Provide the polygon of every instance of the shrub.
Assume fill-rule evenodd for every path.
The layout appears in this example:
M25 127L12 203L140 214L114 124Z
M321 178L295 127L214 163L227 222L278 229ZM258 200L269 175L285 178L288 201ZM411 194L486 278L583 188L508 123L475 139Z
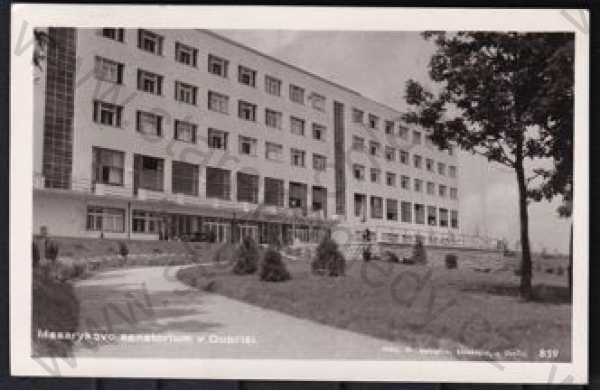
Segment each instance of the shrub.
M46 241L45 246L45 250L44 255L46 259L52 262L55 262L58 256L59 250L58 244L54 242L50 241Z
M556 274L559 275L559 276L564 274L564 268L561 266L559 266L556 270Z
M233 272L239 275L252 274L256 272L258 267L259 251L258 247L254 240L250 237L244 237L242 241L236 250L234 256L235 263L233 268Z
M385 251L383 255L383 260L387 262L398 263L400 262L398 257L394 252L387 250L389 251Z
M447 269L454 269L458 268L457 257L457 255L452 253L448 254L446 254L445 259L445 264Z
M123 242L120 242L118 243L119 247L119 254L126 260L129 253L129 250L127 245Z
M32 241L32 262L34 267L39 265L40 258L40 254L38 246L35 241Z
M275 282L280 282L290 280L291 276L284 263L281 255L276 249L269 247L265 253L263 259L261 263L260 276L261 281Z
M425 247L423 243L423 237L417 234L415 243L413 247L412 258L412 262L415 264L423 264L427 263L427 257Z
M339 250L336 242L329 237L325 237L320 243L317 248L315 258L311 264L312 272L316 274L325 274L332 277L339 276L343 276L345 272L345 259Z

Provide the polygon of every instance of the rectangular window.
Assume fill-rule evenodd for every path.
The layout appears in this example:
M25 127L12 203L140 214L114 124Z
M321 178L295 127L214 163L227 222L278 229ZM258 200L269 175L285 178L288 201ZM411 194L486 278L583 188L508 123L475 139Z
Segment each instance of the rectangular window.
M208 147L214 149L227 150L228 136L228 132L212 128L208 128Z
M379 183L380 181L381 174L381 170L376 168L371 168L370 171L370 178L371 182L375 183Z
M456 199L458 198L458 192L457 188L452 188L454 187L450 188L450 198L455 200Z
M357 164L354 164L353 167L353 175L356 180L363 181L365 180L365 167L361 165Z
M198 50L191 46L179 42L175 42L175 60L180 63L190 66L197 67L197 58Z
M397 221L398 219L398 201L394 199L386 199L386 216L387 220Z
M420 192L422 191L422 187L423 183L421 179L416 179L415 177L414 182L414 191L416 192Z
M256 121L256 105L239 99L238 104L238 114L239 118L249 121Z
M437 221L436 208L435 206L428 206L427 209L427 224L430 226L435 226L437 225ZM441 212L442 208L441 210L440 208L440 214Z
M124 40L124 29L122 28L104 28L100 29L100 34L105 38L111 39L119 42L123 42Z
M401 163L404 164L408 165L409 161L409 154L407 151L401 150L399 152L399 158Z
M381 150L381 144L377 142L371 141L369 143L369 153L373 156L380 156Z
M363 152L365 148L365 139L361 137L355 136L353 136L352 148L353 150Z
M208 110L214 111L226 114L228 113L228 109L229 97L226 95L211 91L208 91Z
M301 135L299 136L304 136L304 133L305 121L302 119L295 117L291 116L293 117L290 117L290 129L292 134Z
M160 231L162 223L162 216L155 212L140 210L133 210L132 217L132 228L133 232L138 233L143 233L156 234Z
M367 208L366 195L362 194L356 194L355 192L354 197L354 216L359 217L364 220L366 217L367 212Z
M214 198L226 200L231 200L231 172L228 170L218 168L208 167L206 169L206 198Z
M369 128L373 129L377 129L378 127L379 122L379 118L376 116L372 114L369 114L368 117Z
M175 194L179 193L194 196L198 196L199 184L199 166L197 165L187 163L178 161L172 161L172 192Z
M149 135L162 136L162 116L148 112L138 110L136 113L136 130L141 133Z
M385 121L385 134L389 135L393 135L394 133L394 122L392 121Z
M313 154L313 169L320 171L325 171L327 162L326 157L322 155L317 154Z
M412 223L412 207L411 203L406 201L402 201L401 204L401 221L404 223Z
M121 63L114 61L99 56L95 56L95 76L97 79L118 84L122 84L123 68L125 66Z
M125 209L111 208L95 206L88 206L87 209L86 229L89 231L118 232L124 232L125 220Z
M425 224L425 206L422 204L416 204L415 202L414 206L415 212L415 223L418 224Z
M317 140L322 141L325 139L326 127L322 125L313 122L312 127L312 135L313 139Z
M289 208L295 208L306 209L307 205L307 185L302 183L290 182L289 185Z
M389 186L395 186L396 184L396 175L395 173L387 172L386 175L386 184Z
M297 149L292 148L291 151L291 164L292 166L303 167L305 166L305 151L304 151Z
M280 144L273 143L269 142L266 142L265 153L265 158L269 160L278 161L282 161L283 155L283 146Z
M387 146L385 148L385 157L387 161L395 161L396 151L394 148Z
M371 218L374 218L379 219L383 218L383 199L380 197L375 196L371 196L370 199Z
M240 65L238 68L238 81L239 83L253 87L255 87L256 81L256 71L246 67Z
M417 154L413 155L413 159L414 167L420 169L422 166L422 157L419 155L415 155Z
M152 53L156 55L162 55L162 51L163 37L148 30L139 29L138 32L138 47L144 51Z
M100 124L110 126L117 127L121 127L121 120L123 107L116 105L100 101L94 101L93 108L93 121Z
M446 171L446 165L444 163L438 162L438 174L443 175L445 175Z
M456 178L457 174L457 167L452 165L451 164L448 168L449 170L448 172L450 177L452 178Z
M222 58L213 55L209 55L208 60L208 72L219 76L224 78L228 78L228 66L229 62Z
M413 131L413 143L414 145L418 145L422 143L422 137L421 133L417 131Z
M427 194L430 195L435 195L435 183L431 182L427 182Z
M289 88L289 92L290 100L295 103L304 104L304 89L298 86L291 84L290 84Z
M236 176L237 178L237 200L241 202L258 203L259 183L259 176L240 172L237 172Z
M434 168L434 160L429 158L427 158L426 161L426 167L427 171L433 172Z
M239 153L243 155L254 156L256 156L257 148L257 139L240 135L239 138Z
M197 97L197 87L190 84L187 84L182 82L176 81L175 84L175 100L192 105L196 105Z
M147 156L135 154L134 157L134 191L136 192L140 188L156 191L163 191L163 184L164 160L160 158L156 158Z
M354 108L352 112L352 118L354 123L363 124L364 122L364 112L361 110Z
M442 197L446 197L447 188L448 187L444 185L440 185L439 188L439 196Z
M403 139L406 140L408 139L409 131L405 126L400 125L398 131L398 136Z
M125 153L118 151L96 147L92 148L93 157L92 155L93 183L99 183L118 186L123 186L124 170L124 163Z
M401 177L401 188L406 190L410 190L410 177L403 175Z
M316 93L312 93L309 99L310 99L310 103L312 107L313 108L319 111L325 111L326 97Z
M150 72L144 70L138 69L137 78L137 89L141 91L157 95L162 95L162 83L163 77L157 74Z
M264 202L266 205L282 207L284 206L284 181L282 180L268 177L264 177Z
M281 87L282 81L274 77L266 75L265 78L265 91L269 94L276 96L281 96Z
M456 210L451 210L451 227L454 228L458 228L458 211Z
M174 131L174 138L177 140L186 142L191 143L195 143L196 141L197 126L189 122L182 121L178 120L175 120Z
M439 223L440 227L448 227L448 210L443 208L440 208L439 211L439 219L440 219Z
M275 128L277 129L281 129L282 125L282 113L274 110L268 109L265 109L265 123L267 127Z

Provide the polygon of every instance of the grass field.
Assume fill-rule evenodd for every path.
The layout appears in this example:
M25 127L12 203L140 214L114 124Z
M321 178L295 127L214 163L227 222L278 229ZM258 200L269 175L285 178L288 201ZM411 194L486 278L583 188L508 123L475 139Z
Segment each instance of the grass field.
M180 270L178 276L184 283L259 306L329 325L389 340L402 342L418 348L444 348L450 345L458 345L477 350L498 352L501 360L543 360L548 351L554 351L553 360L569 361L571 357L571 307L565 276L534 271L535 301L523 303L518 296L518 278L512 269L477 271L467 267L449 271L443 267L414 266L376 261L365 263L361 261L348 262L346 276L335 278L312 275L308 261L286 261L293 279L282 283L261 282L257 275L239 276L232 274L230 267L190 267ZM462 359L473 359L467 355Z

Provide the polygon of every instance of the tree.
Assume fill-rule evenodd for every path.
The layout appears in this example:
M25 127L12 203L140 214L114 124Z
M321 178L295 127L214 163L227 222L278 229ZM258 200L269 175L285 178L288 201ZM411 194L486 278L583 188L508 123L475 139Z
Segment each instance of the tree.
M34 45L33 56L32 61L34 66L41 70L42 68L42 63L46 57L46 52L47 48L51 42L50 37L48 33L42 30L38 29L34 29L33 33L34 37Z
M525 161L548 157L558 145L556 133L572 122L572 110L565 95L572 95L573 79L572 57L573 53L573 35L569 33L465 32L449 33L441 32L425 32L423 37L434 42L436 50L429 62L429 75L440 91L435 93L428 91L415 81L409 80L406 87L406 101L414 109L404 114L404 120L430 130L430 139L443 150L455 144L466 151L484 156L488 161L504 165L514 171L518 188L521 250L522 254L520 292L523 299L530 299L532 294L531 277L531 256L528 226L528 199L538 200L528 189L529 183L537 178L546 179L540 170L530 175L525 166ZM565 89L560 93L551 92L553 81ZM570 55L572 64L567 63Z

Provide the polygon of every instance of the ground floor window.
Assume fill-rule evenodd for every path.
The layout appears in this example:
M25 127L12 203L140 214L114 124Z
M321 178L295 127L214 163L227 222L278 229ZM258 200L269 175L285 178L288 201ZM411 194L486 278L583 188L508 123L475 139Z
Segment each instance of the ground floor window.
M125 209L111 208L107 208L95 206L88 206L87 211L87 219L86 226L87 230L92 231L115 232L124 232L125 213Z
M458 228L458 211L456 210L451 210L451 227L454 228Z
M133 210L132 227L133 232L138 233L159 233L161 229L162 219L157 213L149 211L139 210Z
M448 227L448 210L446 209L440 208L439 211L440 226L443 227Z
M295 239L300 241L301 242L309 242L309 231L308 227L302 226L304 227L296 227L298 226L294 227L294 237Z
M211 234L214 238L214 242L223 243L230 241L231 228L231 224L229 223L211 221L203 222L204 229Z
M243 238L247 237L251 238L256 242L258 242L258 226L254 225L241 225L239 226L240 238L240 242Z

